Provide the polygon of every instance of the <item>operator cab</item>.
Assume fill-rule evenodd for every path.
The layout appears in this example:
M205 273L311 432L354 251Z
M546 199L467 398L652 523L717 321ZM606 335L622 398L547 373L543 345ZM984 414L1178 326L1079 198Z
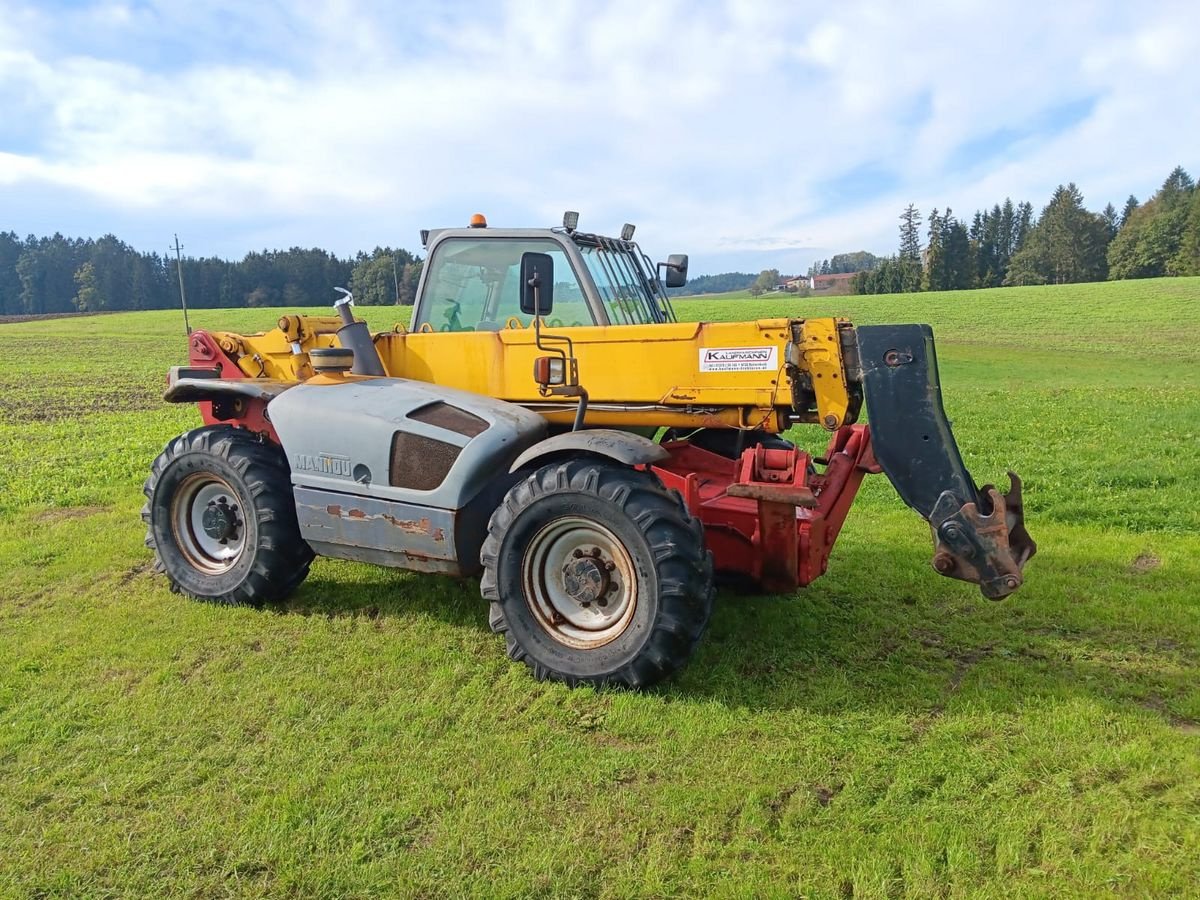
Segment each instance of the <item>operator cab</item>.
M524 253L546 254L553 262L554 309L544 323L554 328L591 325L643 324L676 321L658 270L632 240L632 226L625 226L621 240L577 232L569 213L560 229L489 229L482 215L475 215L469 228L422 233L430 253L421 278L411 329L438 332L495 331L512 327L529 327L533 318L521 311L520 267ZM667 266L667 286L680 286L686 279L687 256L672 256Z

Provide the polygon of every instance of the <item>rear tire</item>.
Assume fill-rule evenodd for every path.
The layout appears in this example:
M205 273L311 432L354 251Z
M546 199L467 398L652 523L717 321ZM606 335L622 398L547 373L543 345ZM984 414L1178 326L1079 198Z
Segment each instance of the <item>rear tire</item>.
M702 525L688 513L679 495L666 489L653 474L586 457L544 466L511 489L492 517L481 555L484 571L480 591L491 604L489 620L493 631L504 635L509 658L525 662L538 680L552 679L574 685L647 687L678 671L691 656L710 619L714 595L711 554L704 550Z
M173 440L156 459L143 489L147 499L141 515L147 527L146 545L155 553L155 569L166 574L173 589L198 600L234 605L255 605L281 600L293 592L306 577L314 554L299 532L287 460L279 448L251 432L222 424L193 430Z

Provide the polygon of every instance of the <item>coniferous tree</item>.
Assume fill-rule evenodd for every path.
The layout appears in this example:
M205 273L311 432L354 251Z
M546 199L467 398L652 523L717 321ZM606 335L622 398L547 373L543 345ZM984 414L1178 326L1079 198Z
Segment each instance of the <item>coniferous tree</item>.
M1018 205L1013 222L1013 227L1010 254L1010 258L1021 249L1034 225L1033 208L1031 202L1025 201Z
M942 290L959 290L974 287L975 265L968 230L965 225L953 216L951 211L948 207L943 219L942 244L944 263L942 285Z
M901 214L900 239L899 256L904 259L919 260L921 255L920 227L922 223L921 215L915 205L910 203Z
M1200 275L1200 189L1193 189L1186 219L1181 237L1179 250L1174 261L1174 271L1180 275Z
M21 300L22 284L17 272L17 264L23 249L22 243L14 232L0 232L0 315L16 315L22 311Z
M1106 228L1108 232L1110 241L1116 234L1119 229L1119 215L1111 202L1106 205L1101 214L1105 221Z
M1138 208L1139 204L1135 196L1131 194L1127 199L1120 217L1119 224L1119 228L1123 228L1130 218L1134 211Z
M922 286L924 290L934 291L943 289L945 267L944 250L942 245L943 227L943 220L937 208L933 208L929 216L928 223L928 239L924 257L924 268Z
M1005 270L1009 261L1018 248L1018 215L1014 208L1011 198L1006 197L1002 207L994 207L992 215L998 219L997 232L997 255L1002 260Z
M1102 280L1108 271L1105 256L1108 243L1108 233L1104 218L1083 208L1082 197L1074 183L1058 187L1033 228L1029 232L1022 248L1013 256L1006 284L1058 284Z
M908 293L920 291L922 282L922 271L920 230L922 219L919 211L915 205L910 203L901 214L899 254L896 263L899 284L898 291Z

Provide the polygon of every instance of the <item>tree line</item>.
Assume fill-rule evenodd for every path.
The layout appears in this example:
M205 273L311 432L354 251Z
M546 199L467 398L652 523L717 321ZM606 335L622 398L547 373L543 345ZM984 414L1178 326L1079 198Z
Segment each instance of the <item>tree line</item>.
M184 257L181 262L159 254L139 252L111 234L97 239L68 238L61 235L20 239L14 232L0 232L0 315L27 315L178 308L180 270L189 306L195 308L274 306L326 306L338 297L334 287L347 286L360 304L375 305L413 302L422 261L406 250L383 247L345 260L319 248L253 251L237 262L213 257Z
M882 260L875 255L867 251L856 251L856 252L837 254L830 258L813 263L807 273L810 278L815 276L836 274L855 273L862 271L870 271L876 268Z
M1173 170L1156 193L1145 204L1130 195L1119 214L1110 202L1099 214L1088 210L1075 183L1060 185L1036 218L1029 202L1014 204L1010 199L974 214L969 223L956 217L951 209L932 209L926 220L912 203L900 215L900 242L896 254L881 259L865 251L836 255L813 265L810 276L857 271L850 288L860 294L947 290L1200 274L1200 191L1181 165ZM382 246L345 260L319 248L252 251L239 261L186 257L178 264L167 256L139 252L111 234L95 239L31 236L22 240L12 231L0 233L0 316L174 308L179 305L178 273L180 269L189 305L196 308L264 306L324 306L337 296L333 288L347 285L362 305L412 304L423 262L407 250ZM775 269L758 274L733 273L699 276L671 294L699 294L741 290L772 291L781 278Z
M852 283L853 293L864 294L966 289L1018 285L1054 284L1175 275L1200 275L1200 193L1191 177L1180 165L1171 172L1159 190L1143 205L1131 194L1119 214L1111 202L1098 214L1085 208L1082 194L1074 183L1058 186L1038 217L1028 201L1014 205L1010 199L975 213L968 225L950 210L932 209L926 221L912 203L900 215L900 241L897 253L859 271Z
M757 276L749 273L733 272L711 275L702 275L689 278L685 286L667 289L669 296L697 295L747 290L755 281Z

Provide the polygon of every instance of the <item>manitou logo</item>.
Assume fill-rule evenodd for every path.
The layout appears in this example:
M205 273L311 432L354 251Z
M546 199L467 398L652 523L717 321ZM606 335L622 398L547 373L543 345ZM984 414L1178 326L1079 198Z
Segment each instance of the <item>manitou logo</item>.
M699 368L701 372L742 371L774 371L777 367L777 346L761 347L713 348L700 348Z
M320 474L352 478L352 468L350 458L343 456L328 454L308 455L299 453L296 457L296 469Z

